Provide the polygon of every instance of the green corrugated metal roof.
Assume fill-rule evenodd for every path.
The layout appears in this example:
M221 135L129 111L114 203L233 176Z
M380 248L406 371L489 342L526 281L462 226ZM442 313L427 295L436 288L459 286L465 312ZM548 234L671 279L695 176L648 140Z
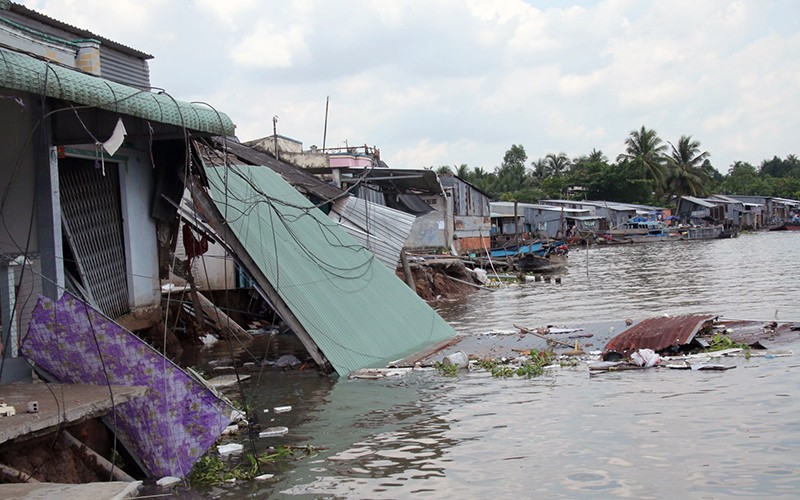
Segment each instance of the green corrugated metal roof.
M166 94L159 94L124 85L55 64L24 54L0 48L0 87L23 91L84 105L93 106L107 110L198 131L220 135L233 135L235 127L229 117L223 113L218 113L207 107L176 100Z
M361 368L378 366L454 335L455 331L413 291L345 232L274 172L260 166L232 166L227 173L228 191L224 190L223 169L212 167L206 169L214 202L241 243L338 373L343 375Z

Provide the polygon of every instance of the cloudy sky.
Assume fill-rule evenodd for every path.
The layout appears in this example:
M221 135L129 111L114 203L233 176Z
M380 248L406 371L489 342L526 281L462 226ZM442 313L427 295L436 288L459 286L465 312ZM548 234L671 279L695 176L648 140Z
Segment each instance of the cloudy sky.
M493 170L512 144L522 144L531 160L562 151L572 158L598 149L614 160L630 131L643 125L656 130L665 141L677 142L681 135L693 135L711 155L712 162L723 174L736 159L759 165L762 159L800 153L800 4L795 0L599 0L337 0L16 0L30 8L151 54L151 82L181 100L205 101L228 114L236 124L238 139L249 140L272 134L272 116L278 116L278 132L311 145L322 146L326 97L330 96L327 146L376 145L389 165L400 168L466 164Z

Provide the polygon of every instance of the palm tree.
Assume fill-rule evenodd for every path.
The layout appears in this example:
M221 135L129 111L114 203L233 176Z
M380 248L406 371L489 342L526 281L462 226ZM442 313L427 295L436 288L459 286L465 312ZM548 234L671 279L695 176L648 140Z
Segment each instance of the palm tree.
M645 178L651 179L656 192L662 191L665 186L666 172L665 159L664 155L667 147L658 136L655 130L648 129L642 126L640 130L632 130L625 142L627 152L617 156L617 161L628 161L637 170L644 174Z
M568 170L572 163L565 153L559 153L557 154L551 153L545 156L545 160L551 173L555 176L560 176Z
M533 168L531 172L531 176L535 185L539 185L543 180L551 174L547 161L542 158L537 159L539 160L535 160L530 164Z
M460 178L468 182L472 180L470 171L467 164L462 164L457 167L455 175Z
M449 165L443 165L435 169L436 174L448 174L452 175L454 173Z
M707 151L700 152L700 142L695 140L690 136L683 136L679 139L677 147L669 142L672 149L671 157L667 158L670 169L668 176L667 186L672 196L704 196L708 194L709 179L702 167L710 155Z
M600 151L593 149L590 154L586 158L586 160L593 163L601 163L606 162L606 158L602 151Z

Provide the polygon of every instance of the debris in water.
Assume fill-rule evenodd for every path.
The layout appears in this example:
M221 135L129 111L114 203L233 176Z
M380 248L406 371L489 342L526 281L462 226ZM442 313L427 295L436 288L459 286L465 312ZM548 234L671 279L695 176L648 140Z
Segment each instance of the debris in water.
M226 456L234 454L240 454L243 450L243 445L236 443L231 443L223 445L218 445L217 449L220 456Z
M156 483L158 486L165 487L169 487L180 482L181 480L180 478L172 476L166 476L159 479Z
M289 429L286 427L272 427L264 430L259 433L259 438L275 437L282 436L287 434Z

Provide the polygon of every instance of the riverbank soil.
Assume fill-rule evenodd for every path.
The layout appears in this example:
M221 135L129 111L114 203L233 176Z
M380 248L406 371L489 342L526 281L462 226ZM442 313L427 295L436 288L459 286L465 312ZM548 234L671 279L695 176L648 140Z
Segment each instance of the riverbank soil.
M442 258L410 263L410 267L417 294L424 300L429 302L440 300L456 299L464 297L474 292L477 288L449 278L453 278L470 283L475 283L470 271L461 260L453 258ZM399 278L405 280L402 270L398 270L397 274Z
M19 477L6 469L0 471L0 483L12 483L27 482L28 477L43 482L77 484L108 480L108 472L98 465L95 458L88 455L75 446L67 445L60 435L52 435L11 446L4 447L0 452L0 463L21 472L24 477Z

